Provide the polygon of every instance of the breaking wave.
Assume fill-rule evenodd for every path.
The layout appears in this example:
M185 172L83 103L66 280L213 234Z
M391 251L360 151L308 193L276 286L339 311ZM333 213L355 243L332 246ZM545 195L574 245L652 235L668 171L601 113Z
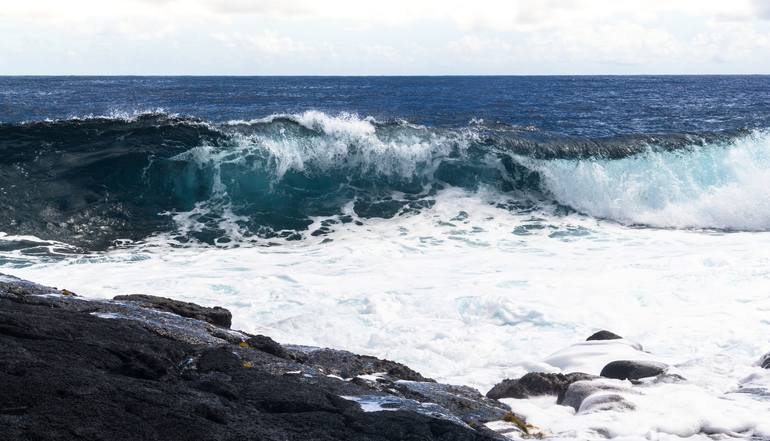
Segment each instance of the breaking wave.
M92 249L103 249L125 240L136 241L158 234L172 235L176 241L230 245L249 241L278 239L289 240L324 234L324 230L307 231L314 218L327 217L337 222L364 222L369 218L391 218L430 208L438 191L451 187L495 189L505 198L566 207L592 216L624 223L659 227L737 230L770 230L770 135L762 131L700 134L633 135L595 139L569 138L522 127L473 121L463 128L431 128L400 121L382 121L345 114L334 116L312 111L217 124L162 112L0 125L0 205L7 214L0 219L0 231L13 235L27 235Z

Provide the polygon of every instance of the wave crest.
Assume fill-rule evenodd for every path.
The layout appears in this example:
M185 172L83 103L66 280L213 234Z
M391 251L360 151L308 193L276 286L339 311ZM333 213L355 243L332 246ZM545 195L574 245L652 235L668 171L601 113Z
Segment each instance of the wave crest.
M431 207L437 192L448 187L496 189L503 199L521 198L547 205L555 203L600 218L659 227L770 230L770 209L764 189L770 182L770 137L766 132L698 134L642 135L595 139L566 138L532 129L478 121L461 128L431 128L400 121L379 121L350 114L332 116L315 110L298 114L281 114L259 119L216 124L189 117L150 112L129 116L81 118L0 126L0 204L9 214L0 220L0 230L12 234L28 234L91 248L104 248L118 239L138 240L159 233L175 234L180 241L196 240L211 243L278 237L300 239L315 217L351 215L361 219L372 217L388 218Z
M770 230L770 197L767 190L770 186L770 132L758 131L746 136L719 143L692 147L686 150L668 151L649 150L638 155L615 160L598 159L573 161L565 160L540 161L522 160L540 173L545 187L556 200L575 209L595 217L615 220L622 223L671 228L704 228L708 229L762 231Z

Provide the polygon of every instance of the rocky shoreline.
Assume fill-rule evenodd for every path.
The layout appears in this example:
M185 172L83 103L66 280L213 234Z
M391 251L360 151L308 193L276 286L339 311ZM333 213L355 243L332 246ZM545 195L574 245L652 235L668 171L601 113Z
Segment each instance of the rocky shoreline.
M231 313L223 308L209 308L165 298L141 295L118 296L111 300L86 300L67 290L48 287L0 274L0 426L3 440L446 440L495 440L549 437L548 428L535 427L503 401L548 395L557 397L557 404L573 409L575 413L636 408L629 396L637 385L684 382L684 378L619 336L604 330L590 337L588 341L554 354L548 362L568 373L530 373L521 378L504 380L484 395L470 387L441 384L397 362L338 350L281 344L266 336L249 334L230 329ZM618 356L593 375L574 363L576 352L594 356L597 348L612 347ZM770 356L765 356L760 363L770 368Z

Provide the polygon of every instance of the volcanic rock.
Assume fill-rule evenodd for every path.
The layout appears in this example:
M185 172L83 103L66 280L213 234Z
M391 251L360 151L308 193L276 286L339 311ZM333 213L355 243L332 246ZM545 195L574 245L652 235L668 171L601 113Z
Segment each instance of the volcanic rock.
M510 398L522 399L534 396L547 395L559 395L564 393L569 385L577 381L592 379L597 377L592 375L581 373L575 373L565 374L553 373L531 372L518 379L506 379L494 386L485 396L493 399Z
M227 328L231 327L232 314L226 309L217 306L213 307L204 307L193 303L185 302L167 298L141 294L132 294L115 296L113 300L120 301L129 301L136 302L144 307L156 309L173 313L185 317L201 320L219 326Z
M266 337L250 335L152 307L158 303L122 299L118 301L88 300L16 278L0 274L0 437L3 441L82 440L266 440L356 440L377 441L410 439L456 441L499 440L502 436L481 425L472 427L464 422L473 415L493 417L504 408L460 387L437 384L399 363L333 350L283 346ZM349 376L378 371L390 373L395 385L414 378L429 386L399 386L401 390L413 390L409 398L397 390L391 391L328 376L335 372ZM207 310L183 307L180 312ZM380 408L367 403L383 403ZM459 412L463 405L471 411Z
M669 367L665 364L656 362L648 361L619 360L611 362L604 367L600 374L602 377L622 380L637 380L649 377L655 377L666 372Z
M601 330L588 337L586 341L603 340L610 340L621 339L624 338L612 332L605 330Z

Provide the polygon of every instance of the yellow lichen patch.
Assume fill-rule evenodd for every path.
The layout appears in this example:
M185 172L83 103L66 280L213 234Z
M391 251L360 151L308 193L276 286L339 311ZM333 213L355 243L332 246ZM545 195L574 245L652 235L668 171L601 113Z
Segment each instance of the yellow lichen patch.
M536 427L532 425L527 423L521 418L517 416L511 412L509 412L501 419L504 421L513 424L517 427L524 433L526 439L527 438L543 439L545 435Z
M253 363L248 361L244 361L242 365L244 369L249 369L253 368Z
M240 347L243 348L250 348L250 345L245 341L241 341L239 344Z
M529 430L528 426L525 421L520 418L511 412L509 412L502 417L503 421L511 423L515 425L526 434L529 434Z
M75 296L77 295L73 292L66 289L61 289L61 294L65 296Z

